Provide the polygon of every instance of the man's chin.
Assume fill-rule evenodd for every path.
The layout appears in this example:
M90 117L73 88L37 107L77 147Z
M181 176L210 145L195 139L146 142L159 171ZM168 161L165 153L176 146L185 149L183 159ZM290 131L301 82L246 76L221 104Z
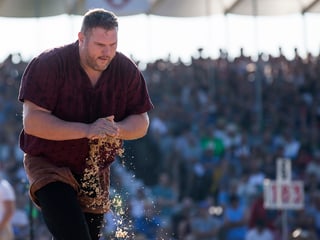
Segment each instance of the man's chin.
M96 71L102 71L106 70L109 65L109 62L108 64L102 65L97 65L95 68Z

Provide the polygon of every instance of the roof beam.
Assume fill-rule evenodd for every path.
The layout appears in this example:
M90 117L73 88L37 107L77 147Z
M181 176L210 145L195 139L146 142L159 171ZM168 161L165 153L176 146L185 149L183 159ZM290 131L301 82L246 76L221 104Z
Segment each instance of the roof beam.
M238 7L236 6L240 4L239 3L243 0L236 0L230 7L226 8L224 14L228 14L229 13L236 7Z
M149 11L145 14L149 15L151 11L152 13L154 8L156 8L160 3L161 5L164 0L156 0L150 7Z
M302 9L301 13L304 14L311 9L319 2L320 2L320 0L313 0L313 1Z

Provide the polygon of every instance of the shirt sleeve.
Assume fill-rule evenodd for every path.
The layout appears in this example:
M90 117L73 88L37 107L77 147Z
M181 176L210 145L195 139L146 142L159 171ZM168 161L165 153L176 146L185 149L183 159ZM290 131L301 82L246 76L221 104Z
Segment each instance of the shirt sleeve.
M148 91L146 82L141 72L137 69L136 68L133 72L132 80L129 84L127 103L127 113L130 114L138 114L146 112L154 108L154 107L150 98Z
M40 55L39 57L35 58L30 62L25 71L22 77L20 89L18 97L20 101L28 100L34 103L39 106L51 111L54 107L58 97L59 89L59 73L58 62L52 57L45 55Z

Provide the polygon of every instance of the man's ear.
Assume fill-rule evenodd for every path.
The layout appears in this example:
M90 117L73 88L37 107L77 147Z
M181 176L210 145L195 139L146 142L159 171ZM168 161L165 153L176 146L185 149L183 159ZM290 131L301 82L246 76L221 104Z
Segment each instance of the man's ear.
M81 43L82 42L84 38L84 34L81 32L79 32L78 35L78 39Z

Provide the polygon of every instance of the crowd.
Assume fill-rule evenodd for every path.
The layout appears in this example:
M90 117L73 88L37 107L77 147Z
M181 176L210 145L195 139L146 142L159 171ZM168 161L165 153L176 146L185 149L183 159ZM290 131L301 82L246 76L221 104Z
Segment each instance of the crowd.
M106 215L105 235L101 239L129 239L246 240L278 240L283 236L282 219L283 210L265 209L263 205L263 182L265 178L276 179L276 162L278 158L290 159L292 166L292 179L304 181L304 208L299 210L289 210L287 235L288 239L320 239L320 76L320 56L309 55L305 58L300 57L298 50L294 49L295 58L289 59L284 56L279 47L279 54L275 56L261 54L255 59L245 55L242 48L238 56L232 59L222 50L216 59L204 57L200 48L197 56L192 58L190 63L160 59L146 65L143 71L155 109L150 112L150 128L147 136L142 139L125 143L125 156L112 165L113 176L111 180L112 190L113 211ZM0 152L1 174L10 181L14 187L17 201L16 213L12 221L17 239L46 240L50 238L37 209L30 203L27 191L26 179L22 163L22 153L17 144L21 125L22 104L17 101L20 79L27 64L18 54L9 56L0 65Z

